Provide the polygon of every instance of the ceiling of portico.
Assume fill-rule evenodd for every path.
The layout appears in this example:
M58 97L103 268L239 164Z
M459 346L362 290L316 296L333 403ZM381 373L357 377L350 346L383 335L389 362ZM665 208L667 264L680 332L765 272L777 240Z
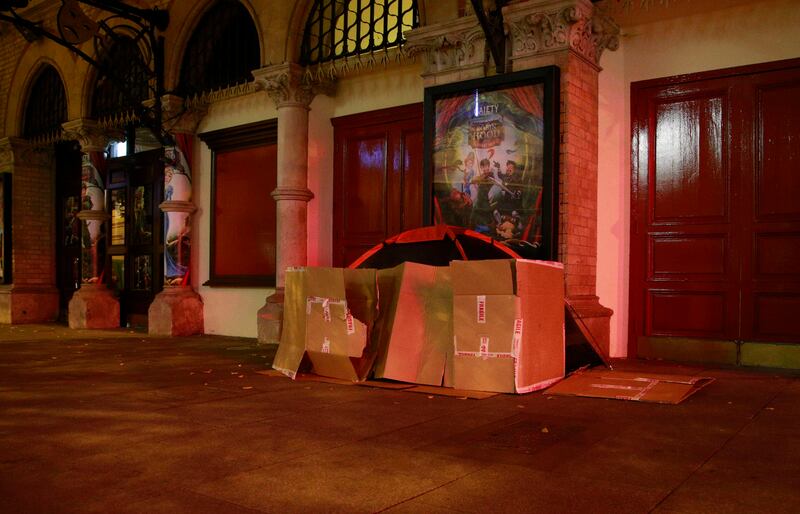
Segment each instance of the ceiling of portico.
M622 28L631 26L687 16L749 4L759 3L753 0L601 0L595 5L610 14Z

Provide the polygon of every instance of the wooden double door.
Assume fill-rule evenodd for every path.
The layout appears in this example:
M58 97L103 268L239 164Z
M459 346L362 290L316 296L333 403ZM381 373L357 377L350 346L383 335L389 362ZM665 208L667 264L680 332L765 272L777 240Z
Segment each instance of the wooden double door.
M147 313L154 296L163 288L163 215L158 206L163 201L164 180L162 156L164 151L159 149L107 160L106 208L110 216L106 232L107 242L107 252L105 272L108 282L119 294L121 326L147 326Z
M423 225L423 104L409 105L332 119L334 139L333 260L334 266L347 266L365 251L392 235Z
M670 337L763 342L800 342L800 174L800 59L639 83L632 86L633 150L631 237L630 341L634 351L641 337Z

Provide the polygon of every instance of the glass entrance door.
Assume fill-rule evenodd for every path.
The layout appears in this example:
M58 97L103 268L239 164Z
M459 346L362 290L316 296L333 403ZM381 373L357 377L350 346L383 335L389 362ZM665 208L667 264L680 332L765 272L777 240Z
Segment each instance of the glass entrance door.
M162 150L158 149L109 160L106 205L110 215L107 271L110 275L109 282L119 293L121 321L123 326L146 327L148 308L154 297L163 288L163 240L162 235L163 215L158 207L163 198L163 173Z

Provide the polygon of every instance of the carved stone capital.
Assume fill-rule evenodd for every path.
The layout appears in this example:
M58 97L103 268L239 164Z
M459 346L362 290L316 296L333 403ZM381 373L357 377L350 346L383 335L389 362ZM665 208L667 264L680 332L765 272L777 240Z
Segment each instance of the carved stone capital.
M502 9L510 45L510 57L512 64L528 57L563 51L572 51L597 68L602 52L607 48L615 51L619 45L619 28L611 18L595 9L590 0L536 0L527 2L511 4Z
M317 94L332 95L334 91L335 81L316 76L298 64L292 63L285 63L278 65L272 65L253 71L257 87L267 92L277 108L288 106L298 106L309 108L310 103Z
M43 147L35 145L22 138L12 137L0 138L0 172L13 172L15 167L41 168L48 168L52 166L54 157L52 147Z
M208 111L208 101L204 99L199 99L192 102L188 102L183 98L176 95L167 94L161 97L162 121L162 125L165 131L173 134L178 133L195 134L200 123ZM155 99L149 99L142 103L147 107L152 107L155 102Z
M80 144L81 150L85 153L96 151L104 151L110 142L124 140L124 134L121 130L103 127L94 120L88 119L77 119L63 123L62 127L64 131L64 139L69 140L76 140Z
M313 199L314 195L308 188L295 188L277 187L270 195L277 201L288 200L302 201L307 202Z
M485 48L486 44L484 34L475 16L465 16L454 20L418 28L405 33L406 41L404 49L409 56L421 56L423 64L423 76L427 86L481 77L485 75L486 55Z

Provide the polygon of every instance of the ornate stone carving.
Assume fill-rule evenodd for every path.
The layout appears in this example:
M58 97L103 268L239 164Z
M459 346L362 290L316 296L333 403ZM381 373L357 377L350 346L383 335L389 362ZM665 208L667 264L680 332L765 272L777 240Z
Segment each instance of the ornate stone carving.
M199 97L188 103L184 98L174 95L169 94L161 97L162 119L162 125L165 131L172 133L178 133L195 134L200 123L208 110L209 100ZM154 99L149 99L142 103L147 107L151 107L154 103Z
M485 48L486 43L484 34L475 16L466 16L443 23L421 27L405 33L406 39L404 50L408 56L421 56L423 64L423 77L429 77L428 83L435 84L479 77L485 74L486 53Z
M619 45L619 28L608 16L597 11L589 0L564 0L552 2L533 1L508 5L503 10L507 33L511 44L511 62L529 56L567 50L572 50L596 67L605 48L616 50Z
M0 172L13 172L15 167L41 168L48 168L52 166L54 157L52 147L43 147L32 144L25 139L13 137L7 137L0 140Z
M66 122L62 125L64 132L64 140L76 140L80 144L82 152L103 151L111 141L120 141L124 140L124 134L121 130L109 128L100 125L97 121L89 119L77 119Z
M315 96L319 94L332 95L335 83L332 79L324 77L318 74L307 73L305 69L296 63L285 63L283 64L269 66L253 71L257 87L266 91L278 108L290 105L308 107Z

